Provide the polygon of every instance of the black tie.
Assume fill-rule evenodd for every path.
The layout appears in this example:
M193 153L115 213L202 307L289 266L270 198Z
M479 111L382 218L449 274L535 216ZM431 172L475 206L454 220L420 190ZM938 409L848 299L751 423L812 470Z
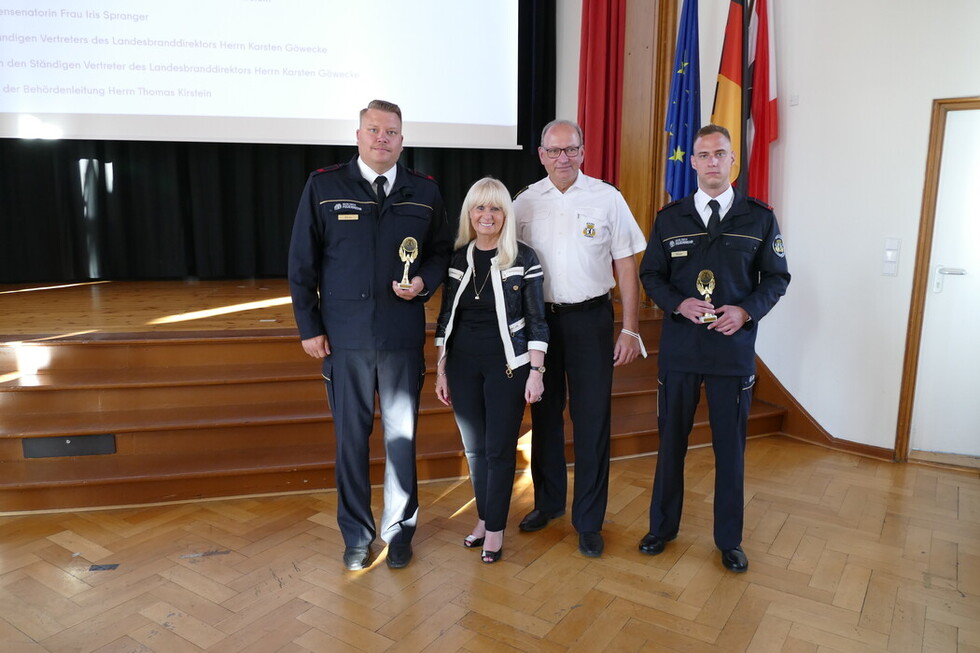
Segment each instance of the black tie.
M716 238L720 232L720 223L721 219L719 210L720 206L719 202L713 199L708 202L708 206L711 211L707 227L708 234L710 239Z
M376 178L374 183L378 200L379 206L383 204L385 200L386 196L384 188L387 181L385 176L381 175Z

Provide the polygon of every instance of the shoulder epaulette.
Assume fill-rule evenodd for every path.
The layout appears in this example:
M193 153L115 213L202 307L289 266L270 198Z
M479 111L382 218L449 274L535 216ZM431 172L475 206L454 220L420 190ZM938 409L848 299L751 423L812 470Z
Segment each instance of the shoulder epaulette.
M751 196L746 199L770 211L774 210L772 206L761 200L757 198Z
M413 169L407 169L409 173L415 176L423 178L433 182L436 182L435 178L431 176Z
M512 200L516 200L519 196L529 188L529 186L525 186L516 193L514 195L512 199Z
M606 184L611 186L616 189L616 190L621 192L619 188L612 183L603 179L601 181Z
M658 213L681 202L683 198L679 199L677 199L670 202L658 209Z
M334 164L332 165L315 170L313 174L319 174L327 172L332 172L340 169L346 166L342 164Z

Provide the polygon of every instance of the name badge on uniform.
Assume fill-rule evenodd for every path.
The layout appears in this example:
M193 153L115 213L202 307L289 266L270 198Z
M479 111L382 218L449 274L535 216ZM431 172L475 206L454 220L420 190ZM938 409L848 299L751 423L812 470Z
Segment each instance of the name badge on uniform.
M671 257L673 258L684 257L688 256L688 251L686 250L682 250L680 251L672 251L671 253Z
M355 214L338 214L337 216L338 220L343 221L348 221L353 220L355 221L359 219L359 215Z

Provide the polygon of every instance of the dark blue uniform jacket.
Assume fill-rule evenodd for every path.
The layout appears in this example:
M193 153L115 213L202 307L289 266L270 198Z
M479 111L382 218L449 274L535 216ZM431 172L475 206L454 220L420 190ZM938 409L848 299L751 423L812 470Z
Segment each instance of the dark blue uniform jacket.
M755 373L755 342L758 324L785 292L790 279L780 230L772 210L768 205L736 192L732 207L721 223L722 233L712 240L696 210L692 195L667 205L658 213L639 274L642 283L648 294L665 313L661 338L659 359L660 369L716 375L747 376ZM710 297L713 306L736 305L747 311L751 318L735 335L727 336L707 329L707 325L695 324L675 312L681 302L690 297L702 298L696 287L697 274L706 268L714 273L716 285Z
M373 190L360 173L356 157L348 163L312 172L307 182L296 213L289 253L288 274L295 318L302 340L326 333L331 348L358 349L393 349L422 347L425 337L424 303L445 278L452 242L440 192L434 180L398 165L394 184L381 211ZM395 296L391 284L402 279L404 266L399 257L399 245L410 235L419 242L419 255L409 268L408 279L419 276L425 281L424 294L409 302Z

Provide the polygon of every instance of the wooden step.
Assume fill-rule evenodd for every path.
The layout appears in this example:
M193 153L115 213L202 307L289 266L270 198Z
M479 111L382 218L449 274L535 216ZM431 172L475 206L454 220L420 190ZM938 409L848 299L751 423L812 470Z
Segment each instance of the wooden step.
M261 335L235 333L155 334L136 335L130 334L102 334L67 337L62 339L25 342L9 341L0 343L0 374L24 371L111 370L231 365L247 363L274 363L308 361L294 330L284 329Z
M144 449L134 454L127 448L113 456L89 456L3 462L4 479L0 486L0 511L31 510L170 501L223 496L333 488L333 447L323 436L322 424L310 423L306 431L307 442L297 444L275 436L273 431L266 430L265 446L243 448L239 438L235 447L213 435L217 429L181 432L186 442L207 442L212 451ZM613 457L631 456L656 450L659 443L654 412L621 415L614 413L612 424L613 435L611 447ZM459 440L453 422L450 433L436 434L424 417L419 421L428 425L418 438L418 466L420 479L466 476L467 469L460 445L433 450L425 444L438 434ZM755 401L750 414L749 436L779 432L783 410ZM377 428L372 438L371 482L382 483L384 469L382 436ZM710 433L704 407L700 409L689 441L692 446L710 443ZM573 442L566 442L566 457L570 463L574 461ZM518 458L519 469L525 469L528 461ZM571 437L572 428L569 422L565 431Z
M319 364L303 352L296 330L283 328L256 332L190 332L131 334L107 333L85 334L48 340L0 340L0 381L6 375L29 371L28 378L38 371L42 374L63 373L74 370L84 374L99 370L120 374L125 370L150 370L271 363L276 364ZM660 332L660 320L652 317L657 312L645 308L646 319L641 321L640 332L654 361ZM435 324L429 324L424 350L426 361L436 361L436 348L434 344ZM2 388L7 382L0 382Z

